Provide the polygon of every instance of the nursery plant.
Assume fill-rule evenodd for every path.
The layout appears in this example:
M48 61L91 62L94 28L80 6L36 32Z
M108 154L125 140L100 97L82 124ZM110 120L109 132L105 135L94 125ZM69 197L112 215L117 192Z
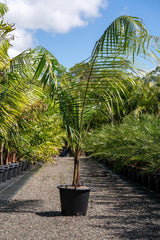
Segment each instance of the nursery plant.
M134 112L124 118L122 123L108 124L101 126L101 128L90 132L87 137L85 141L85 148L88 153L94 158L98 161L102 162L105 164L108 162L113 167L115 171L120 171L123 166L130 165L138 167L146 171L151 172L155 172L160 170L160 164L159 153L160 155L159 146L159 139L160 135L159 128L160 120L157 116L146 114L141 115L137 117L134 116Z
M56 68L56 60L53 56L50 58L51 54L43 47L38 47L33 50L29 49L23 52L11 60L8 55L8 50L11 46L10 41L12 38L12 32L14 29L14 25L4 22L3 16L8 11L6 4L0 3L0 66L0 129L0 164L3 165L3 163L8 164L8 162L17 161L25 157L35 159L46 160L54 154L57 154L63 143L62 138L63 132L61 126L61 121L56 109L58 107L53 104L51 108L51 100L47 101L48 96L45 94L39 81L33 80L33 78L40 60L44 59L54 61L54 67ZM59 132L55 137L55 129ZM53 75L53 71L49 70L51 72L47 74ZM43 73L41 71L41 77L43 77ZM42 105L48 106L43 108ZM51 125L53 129L51 133ZM44 132L48 130L48 133Z
M55 68L54 61L49 63L44 58L39 63L35 77L40 77L40 72L45 72L42 80L43 86L49 89L50 96L59 102L60 112L63 118L63 123L67 133L68 144L74 155L73 180L71 185L59 186L60 192L62 213L66 215L77 215L86 214L87 207L90 188L85 186L81 186L80 181L80 156L82 145L87 133L90 129L90 125L95 116L101 112L106 113L110 116L110 121L114 121L114 115L113 110L116 109L118 115L123 111L124 103L123 99L129 92L128 84L136 87L135 80L139 73L136 63L145 56L157 59L155 55L154 48L157 44L159 39L149 35L141 19L135 17L125 16L120 16L106 29L101 37L96 43L90 57L87 60L80 63L71 68L69 72L59 72L59 67ZM50 73L49 69L54 70L54 74L47 74ZM47 71L42 71L44 67Z
M116 106L118 112L119 108L123 108L123 96L128 93L128 89L126 87L126 83L129 83L135 86L135 82L133 76L137 76L139 72L136 66L136 58L138 61L145 56L154 58L153 50L154 46L158 43L159 39L149 35L141 19L135 17L125 16L120 16L106 29L100 39L96 43L90 58L83 62L74 66L69 72L64 75L59 79L55 78L55 77L47 83L47 78L43 79L44 86L50 86L50 88L55 90L52 94L57 97L60 105L60 111L63 117L63 121L67 132L69 146L70 146L74 155L74 168L72 185L76 187L80 187L80 155L82 144L88 130L89 130L91 121L100 109L106 109L110 115L111 120L112 119L113 105Z
M74 160L73 179L71 189L83 191L87 188L87 194L91 188L80 186L80 154L83 142L90 127L90 125L94 117L101 112L106 113L110 117L110 121L114 122L114 108L119 115L123 111L124 105L123 99L129 92L128 83L136 88L135 76L139 75L139 66L136 66L144 56L157 60L156 51L158 49L159 37L150 36L145 27L141 19L135 17L125 16L120 16L105 30L101 37L96 43L90 57L81 63L76 65L68 72L61 66L53 55L43 47L39 47L35 49L25 51L12 60L8 59L7 51L3 51L7 60L7 68L4 64L5 60L1 59L2 66L1 73L1 84L5 89L1 93L1 101L8 99L3 97L13 88L8 88L8 76L17 79L25 80L25 84L32 85L32 83L36 84L38 78L37 85L41 82L48 92L50 97L54 102L58 102L59 110L63 120L63 124L67 133L68 144L71 148L74 155ZM17 125L17 116L19 111L14 106L15 101L13 95L13 108L11 108L15 114L11 116ZM8 134L11 121L7 117L8 121L4 128ZM4 35L5 44L0 45L8 50L9 42ZM70 186L62 186L62 190L66 191ZM75 212L66 209L66 214L71 213ZM84 214L86 210L81 212L81 208L79 214ZM14 26L8 26L12 28L7 31L12 31ZM1 150L3 147L3 140L1 144ZM72 193L70 198L73 199ZM9 110L11 105L8 105ZM67 203L65 199L64 204Z

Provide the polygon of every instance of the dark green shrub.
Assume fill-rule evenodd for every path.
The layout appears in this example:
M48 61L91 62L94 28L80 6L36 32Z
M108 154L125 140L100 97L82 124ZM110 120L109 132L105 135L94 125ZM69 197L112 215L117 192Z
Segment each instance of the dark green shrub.
M137 166L145 168L148 171L154 172L160 170L160 132L159 128L160 124L160 120L158 117L151 115L144 115L137 118L130 116L126 117L122 124L108 125L104 126L100 129L89 133L85 141L85 148L88 153L99 161L104 161L102 162L111 161L114 163L114 168L118 170L123 166L128 164Z

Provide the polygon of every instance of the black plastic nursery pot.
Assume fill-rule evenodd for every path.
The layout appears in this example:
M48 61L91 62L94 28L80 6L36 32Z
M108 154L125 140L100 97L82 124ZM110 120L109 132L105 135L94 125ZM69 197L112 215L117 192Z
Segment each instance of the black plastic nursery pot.
M152 173L148 173L147 177L148 175L148 187L150 190L154 190L155 191L156 189L156 185L154 175Z
M121 170L121 174L126 177L128 178L128 167L127 166L123 166Z
M131 170L131 180L135 182L137 181L137 172L135 167L132 167Z
M73 186L69 185L60 185L56 188L58 188L60 192L61 207L61 211L63 215L68 216L73 216L73 215L77 216L82 215L86 215L88 206L89 195L91 188L92 187L83 187L77 188Z
M17 176L17 172L19 165L19 163L13 163L13 177L16 177Z
M8 173L9 167L8 165L2 165L3 167L4 172L3 173L2 178L2 182L6 182L7 180Z
M142 179L142 186L147 187L148 187L148 178L147 173L146 173L142 171L141 175Z
M0 182L1 184L2 180L4 170L2 166L0 166Z
M30 161L26 160L24 162L23 160L22 169L24 172L30 165Z
M26 163L26 168L29 168L31 166L31 162L28 160Z
M19 161L21 162L18 162L17 175L20 175L22 172L22 168L23 162Z
M11 180L13 176L13 165L11 164L9 164L8 175L7 176L7 180Z
M136 168L136 182L141 185L142 183L142 169L138 168Z
M132 179L132 166L128 166L128 177L131 181Z
M154 177L155 178L156 190L157 193L160 194L160 173L156 173Z
M26 161L21 161L22 165L21 168L21 172L25 171Z

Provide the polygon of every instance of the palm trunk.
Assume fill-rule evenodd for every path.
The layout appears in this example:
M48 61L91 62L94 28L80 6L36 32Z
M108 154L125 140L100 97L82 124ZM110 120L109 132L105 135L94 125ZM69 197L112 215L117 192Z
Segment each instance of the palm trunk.
M12 162L16 162L16 152L13 152L12 158Z
M6 161L6 165L10 164L9 163L9 149L7 152Z
M80 185L80 162L79 158L80 152L79 147L77 146L74 159L74 166L73 181L73 186L79 187Z
M1 143L0 148L0 165L3 165L3 153L4 147L4 143Z

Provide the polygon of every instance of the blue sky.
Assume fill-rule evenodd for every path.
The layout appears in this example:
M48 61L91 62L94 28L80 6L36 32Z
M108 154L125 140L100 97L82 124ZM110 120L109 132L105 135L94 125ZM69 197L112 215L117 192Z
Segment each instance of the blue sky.
M10 11L8 15L8 21L15 22L17 29L21 29L22 35L21 33L22 39L18 38L19 43L11 54L18 53L26 48L41 45L51 51L61 64L68 68L72 67L75 64L89 57L96 41L100 38L104 31L114 19L121 15L128 15L142 18L149 33L160 37L160 0L90 0L58 0L39 0L42 4L40 5L36 5L37 0L7 0ZM70 14L70 18L68 17L57 20L56 16L57 8L59 13L62 8L62 13ZM43 11L43 4L47 4L47 1L53 9L47 9ZM34 11L34 18L30 13L30 8L31 4ZM52 13L55 17L54 19L49 17ZM21 24L23 17L24 15L25 23ZM20 9L19 2L24 3ZM72 4L74 1L78 2L76 6ZM20 19L21 12L23 12L23 15ZM41 19L44 20L40 25ZM52 27L52 20L54 25ZM17 9L15 6L17 3ZM73 6L73 12L71 11ZM15 37L15 43L17 40ZM34 4L35 3L35 10L34 8Z
M78 28L73 30L66 34L58 34L50 39L50 35L39 32L38 37L40 44L47 48L53 53L64 66L69 67L73 66L74 64L79 62L90 56L92 50L96 41L100 38L104 31L109 25L112 21L121 15L127 15L136 16L142 18L150 34L159 35L160 37L160 0L125 0L110 0L108 8L104 10L101 10L102 17L96 19L89 23L87 27Z

